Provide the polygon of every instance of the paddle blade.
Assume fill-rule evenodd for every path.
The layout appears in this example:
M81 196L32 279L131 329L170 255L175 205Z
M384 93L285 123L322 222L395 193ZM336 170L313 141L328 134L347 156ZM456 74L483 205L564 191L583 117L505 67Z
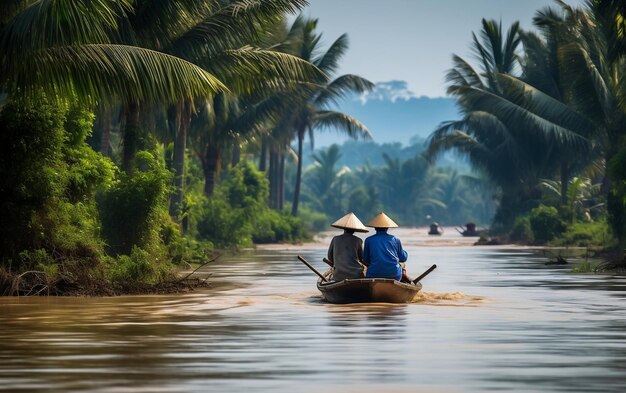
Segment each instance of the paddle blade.
M413 281L414 284L416 284L422 279L432 272L434 270L438 267L437 266L436 264L433 264L431 267L414 280Z

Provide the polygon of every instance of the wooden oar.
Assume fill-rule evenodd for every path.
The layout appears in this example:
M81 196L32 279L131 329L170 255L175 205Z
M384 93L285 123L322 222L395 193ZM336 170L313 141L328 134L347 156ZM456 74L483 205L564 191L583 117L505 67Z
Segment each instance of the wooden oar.
M319 276L322 280L322 281L327 282L328 280L317 270L301 256L298 255L297 258L302 262L310 269Z
M435 269L437 268L437 265L435 264L434 263L431 267L418 277L417 278L413 280L413 284L416 284L422 279L429 274Z

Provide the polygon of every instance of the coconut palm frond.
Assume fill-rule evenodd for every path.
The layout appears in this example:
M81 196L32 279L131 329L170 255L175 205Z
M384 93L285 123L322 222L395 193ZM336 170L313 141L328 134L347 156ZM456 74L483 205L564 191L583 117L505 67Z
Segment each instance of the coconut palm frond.
M340 100L356 93L361 94L372 90L375 85L371 82L359 76L350 74L345 74L332 81L328 85L320 87L320 91L314 102L317 107L327 107L332 104L339 104Z
M612 106L612 101L614 97L605 75L602 71L592 60L589 54L581 45L574 44L570 44L562 47L559 53L560 57L568 62L568 66L564 71L564 75L578 91L586 93L577 95L581 106L584 106L587 110L595 108L603 108L601 113L589 111L597 118L603 118L607 116L606 110ZM582 102L579 98L583 98Z
M264 26L279 23L285 13L292 13L300 9L308 3L303 0L236 0L226 4L219 8L213 9L206 17L177 37L168 45L167 51L188 59L200 59L211 56L229 49L238 48L258 41Z
M478 72L464 59L456 55L453 55L453 67L446 75L446 80L450 83L450 87L469 85L484 88L485 86ZM449 90L450 95L454 93Z
M173 1L151 0L138 1L134 11L129 18L135 34L139 37L139 41L148 46L154 46L156 36L158 41L157 46L162 49L166 48L178 37L206 18L223 8L223 4L218 0L181 0Z
M589 149L589 141L584 136L551 121L541 116L554 111L561 111L565 112L563 107L557 107L548 110L542 107L536 106L531 110L521 105L519 101L524 101L522 96L526 91L517 92L517 95L511 98L506 98L485 90L467 87L462 98L468 107L473 107L477 110L486 110L496 115L507 124L515 124L516 128L548 144L557 143L582 151ZM554 100L546 95L536 95L542 100Z
M472 136L461 130L455 129L455 121L441 126L434 132L429 140L427 150L427 158L431 160L447 150L455 149L463 153L468 153L474 151L481 151L486 154L488 150Z
M498 79L500 83L506 87L507 92L516 92L520 98L520 102L531 111L537 115L555 124L572 131L580 135L591 135L596 126L589 119L576 111L572 107L516 77L505 74L498 74Z
M344 55L347 50L349 45L348 40L347 34L343 34L333 42L329 48L320 56L314 59L313 58L313 63L319 68L323 71L328 74L333 74L337 71L339 64L340 58Z
M353 117L344 113L333 111L318 111L315 117L315 127L321 129L340 129L352 138L372 139L372 135L365 125Z
M32 4L15 15L8 23L2 31L0 37L0 52L14 61L19 62L22 55L27 55L32 52L58 46L74 45L94 43L108 43L117 36L116 32L119 26L119 21L125 18L132 9L133 0L101 0L96 2L88 0L76 0L74 1L39 1Z
M201 96L208 96L227 89L218 79L198 66L170 55L146 49L122 45L92 44L79 46L51 48L25 59L21 67L13 70L15 77L15 86L28 90L42 87L47 90L64 95L78 94L82 98L90 100L109 100L117 97L125 101L144 101L172 103L180 99L190 99Z
M238 93L249 93L261 89L279 89L312 79L320 78L323 73L316 67L307 61L292 55L272 50L246 46L241 48L227 50L197 63L201 66L218 77Z

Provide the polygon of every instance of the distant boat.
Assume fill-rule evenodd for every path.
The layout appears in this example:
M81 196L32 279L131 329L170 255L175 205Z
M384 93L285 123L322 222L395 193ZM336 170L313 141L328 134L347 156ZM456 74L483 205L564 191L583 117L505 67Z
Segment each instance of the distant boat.
M442 235L443 233L443 228L440 227L438 223L433 223L430 225L430 229L428 233L430 235Z
M462 236L471 237L478 237L481 235L481 231L476 229L476 225L475 224L470 222L465 225L465 227L457 228L456 229Z

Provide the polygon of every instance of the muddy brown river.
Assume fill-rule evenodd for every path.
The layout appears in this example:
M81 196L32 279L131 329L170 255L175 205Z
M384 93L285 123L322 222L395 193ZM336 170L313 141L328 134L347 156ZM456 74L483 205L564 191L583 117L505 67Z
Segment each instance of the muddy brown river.
M325 250L319 246L275 247L247 251L235 257L222 258L205 269L203 274L211 273L212 290L181 295L102 298L0 298L0 392L346 392L626 392L626 278L620 276L571 274L571 266L545 266L548 257L541 251L516 248L474 247L455 233L445 232L444 237L431 241L415 231L399 231L409 255L408 271L413 277L435 263L440 267L423 281L423 292L413 304L394 305L386 304L333 305L322 302L315 287L315 276L295 258L300 253L322 270Z

